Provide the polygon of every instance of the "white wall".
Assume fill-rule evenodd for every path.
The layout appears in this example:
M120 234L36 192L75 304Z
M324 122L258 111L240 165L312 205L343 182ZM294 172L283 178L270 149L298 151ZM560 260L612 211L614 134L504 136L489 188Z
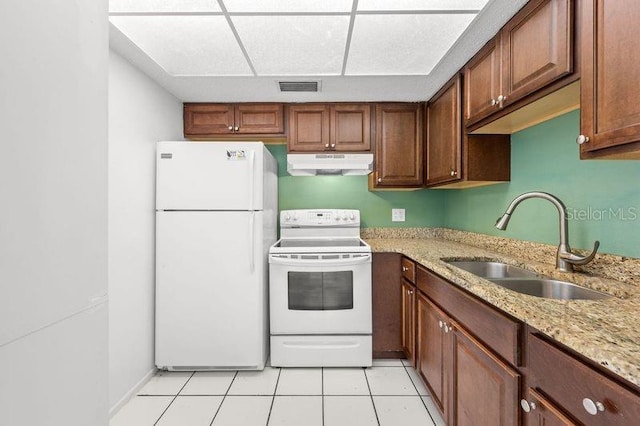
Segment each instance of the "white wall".
M0 196L0 364L3 368L0 384L0 425L107 425L107 391L107 80L108 50L107 1L40 0L11 0L0 2Z
M114 412L125 401L141 380L154 369L154 312L155 170L155 143L160 140L182 140L182 103L117 54L111 50L109 64L109 347L109 405Z

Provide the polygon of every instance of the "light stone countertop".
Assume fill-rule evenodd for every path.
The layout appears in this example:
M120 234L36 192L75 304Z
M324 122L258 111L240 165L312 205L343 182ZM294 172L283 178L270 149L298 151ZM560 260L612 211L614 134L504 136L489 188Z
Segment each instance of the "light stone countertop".
M467 290L482 299L557 340L570 348L605 367L636 385L640 386L640 286L615 280L579 273L563 273L556 270L553 263L545 263L513 256L473 245L442 239L448 235L440 233L429 233L418 238L386 238L388 235L362 234L374 252L397 252L403 254L448 280ZM596 301L580 300L565 301L535 297L513 292L446 263L441 259L456 260L470 259L495 260L525 268L553 278L568 281L617 296L609 299ZM515 253L523 253L517 249Z

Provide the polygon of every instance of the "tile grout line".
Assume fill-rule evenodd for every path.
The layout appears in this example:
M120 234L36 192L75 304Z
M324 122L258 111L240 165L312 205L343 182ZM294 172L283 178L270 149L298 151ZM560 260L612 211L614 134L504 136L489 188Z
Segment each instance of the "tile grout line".
M435 419L433 417L423 398L423 395L420 395L420 393L408 370L406 365L403 364L403 366L411 382L416 390L416 392L427 412L432 421L434 426L436 425ZM429 399L432 396L428 395Z
M376 418L376 419L378 426L380 426L380 422L375 404L372 393L371 389L366 372L366 367L363 367L363 371L369 392L369 394L372 404Z
M158 423L166 412L177 398L177 397L191 379L195 374L194 370L189 377L183 385L173 397L171 401L163 411L158 418L154 423L154 426L158 424Z
M282 372L282 368L278 368L278 375L274 389L272 399L267 418L266 426L268 426L270 419L271 414L274 403L277 390L281 373Z
M210 423L210 426L212 425L220 410L224 401L226 398L239 372L237 369L224 395L223 396L222 400L215 413Z
M325 401L324 378L324 367L321 367L321 412L322 426L324 426L324 421L325 423L324 416Z

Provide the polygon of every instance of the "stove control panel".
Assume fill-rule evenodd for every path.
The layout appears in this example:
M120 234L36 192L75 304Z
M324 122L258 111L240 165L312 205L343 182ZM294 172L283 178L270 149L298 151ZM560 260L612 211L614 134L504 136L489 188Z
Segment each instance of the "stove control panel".
M325 209L306 209L302 210L284 210L280 212L280 227L326 227L347 226L360 227L360 214L359 210Z

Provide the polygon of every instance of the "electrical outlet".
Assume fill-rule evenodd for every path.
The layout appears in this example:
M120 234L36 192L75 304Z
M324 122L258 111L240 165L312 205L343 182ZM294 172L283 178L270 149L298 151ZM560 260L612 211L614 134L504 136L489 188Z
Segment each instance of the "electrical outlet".
M395 222L404 222L405 220L405 209L392 209L392 221Z

